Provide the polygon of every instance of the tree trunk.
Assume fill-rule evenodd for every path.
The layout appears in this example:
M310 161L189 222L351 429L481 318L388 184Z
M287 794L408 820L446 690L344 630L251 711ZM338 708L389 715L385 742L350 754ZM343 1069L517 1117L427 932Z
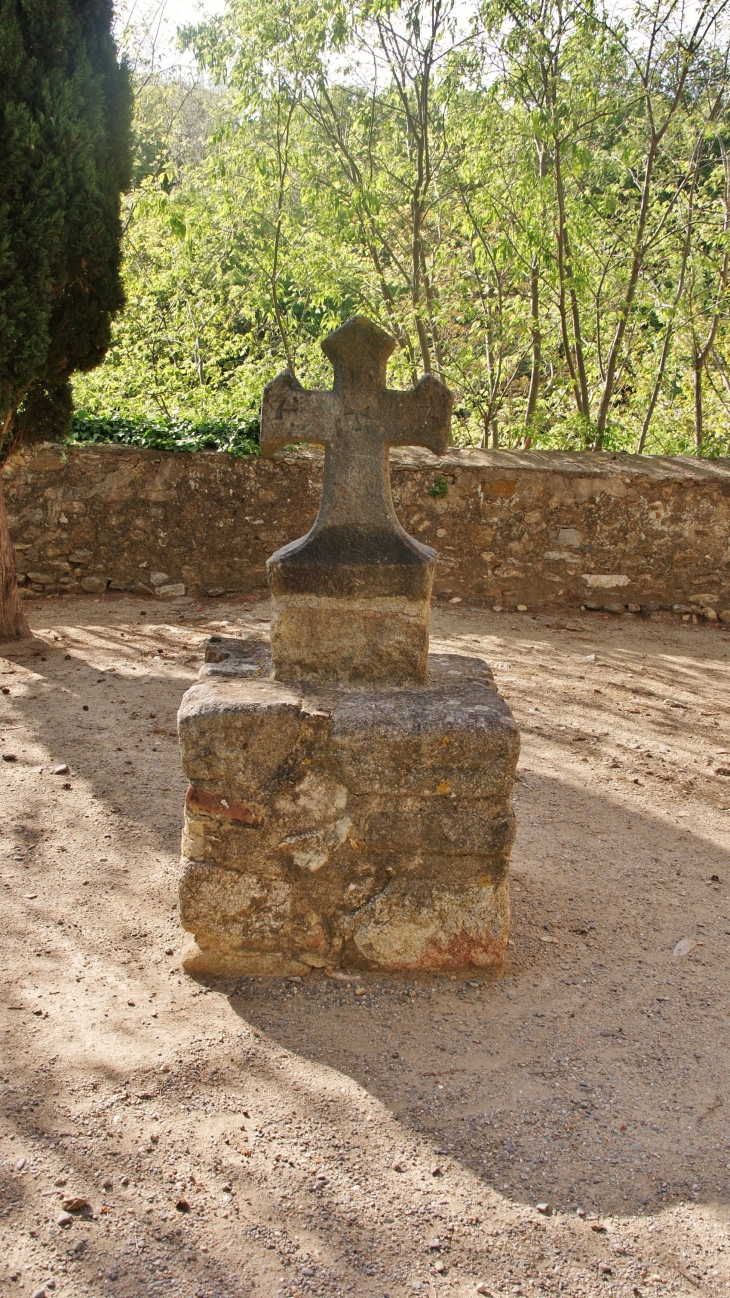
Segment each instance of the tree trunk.
M531 266L530 288L531 308L531 326L532 364L525 419L525 428L529 429L536 407L539 389L541 361L541 336L539 316L539 280L537 259L533 259Z
M416 313L415 320L421 355L423 370L425 374L430 374L432 370L430 351L425 325L420 315Z
M641 203L630 273L607 361L604 386L597 417L594 450L602 449L608 415L613 395L620 350L628 323L639 278L643 266L645 254L645 233L658 140L652 136L645 166Z
M659 364L651 396L642 425L641 431L636 450L636 454L643 454L647 436L658 398L664 374L672 336L672 321L670 320L666 330Z
M18 592L14 551L10 536L8 521L5 507L2 480L0 475L0 642L29 637L32 634L24 614Z
M567 363L573 382L576 404L579 413L588 421L590 417L590 403L584 357L580 313L572 267L571 245L568 231L563 184L560 145L556 139L554 150L554 167L558 205L558 265L560 281L560 306L562 331ZM568 334L565 307L565 293L567 287L570 304L574 343L572 357Z
M693 357L694 401L695 436L695 448L698 455L702 453L703 441L703 409L702 378L703 358L696 353Z
M480 449L488 449L499 450L499 423L498 416L492 417L490 404L489 410L482 417L482 435L480 445Z
M702 155L702 145L703 137L700 133L694 151L694 163L688 201L686 225L681 265L670 317L666 330L658 369L648 408L645 415L637 448L637 454L643 453L648 432L660 391L673 334L675 313L683 296L686 271L692 241L694 202Z

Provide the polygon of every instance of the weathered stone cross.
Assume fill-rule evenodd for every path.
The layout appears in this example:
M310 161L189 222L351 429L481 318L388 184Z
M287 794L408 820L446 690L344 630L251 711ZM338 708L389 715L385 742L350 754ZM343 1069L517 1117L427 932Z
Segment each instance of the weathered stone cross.
M436 552L406 534L395 514L390 485L389 446L421 445L440 455L447 450L453 397L446 387L431 376L424 377L413 391L401 392L386 389L386 365L396 341L368 319L356 316L325 339L321 346L335 368L332 391L306 391L287 370L264 390L261 417L261 454L269 457L288 444L302 441L325 446L323 493L318 517L309 533L273 554L267 564L272 595L272 652L276 677L390 681L425 680L428 648L428 618Z

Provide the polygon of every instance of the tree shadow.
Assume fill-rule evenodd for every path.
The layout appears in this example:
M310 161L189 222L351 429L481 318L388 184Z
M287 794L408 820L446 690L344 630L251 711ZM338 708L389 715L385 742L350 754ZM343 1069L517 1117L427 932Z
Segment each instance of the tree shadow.
M434 1149L457 1160L493 1189L528 1205L539 1202L621 1215L646 1212L685 1200L728 1203L727 1155L722 1105L730 1068L730 1040L718 1014L728 994L728 971L722 964L718 887L710 878L727 872L727 856L697 835L622 808L620 826L608 830L606 799L590 791L532 775L533 789L520 795L523 813L537 802L563 806L574 823L606 835L591 858L551 865L554 843L570 823L559 817L521 833L513 857L513 924L510 963L502 980L487 980L480 974L412 979L351 973L350 984L316 973L304 982L246 980L226 988L240 1018L284 1049L355 1081L412 1132L432 1140ZM678 858L685 863L680 882L693 890L691 904L677 917L658 878ZM708 935L689 957L674 959L673 948L686 931ZM627 839L633 847L630 868L621 870L616 863ZM706 1032L714 1024L711 1047Z

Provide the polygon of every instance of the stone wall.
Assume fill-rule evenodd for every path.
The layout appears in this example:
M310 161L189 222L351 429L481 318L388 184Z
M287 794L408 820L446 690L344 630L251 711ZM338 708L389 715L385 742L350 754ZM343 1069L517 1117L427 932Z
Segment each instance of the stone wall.
M392 453L393 494L401 522L411 534L437 547L439 559L435 590L439 598L532 609L563 604L606 608L612 611L679 606L730 620L730 462L551 452L452 451L440 460L423 450ZM166 596L256 591L265 585L265 559L275 548L303 534L313 522L319 502L322 456L314 450L285 451L276 461L231 458L217 453L176 454L113 446L29 446L4 466L5 491L19 568L27 595L67 592L131 591Z

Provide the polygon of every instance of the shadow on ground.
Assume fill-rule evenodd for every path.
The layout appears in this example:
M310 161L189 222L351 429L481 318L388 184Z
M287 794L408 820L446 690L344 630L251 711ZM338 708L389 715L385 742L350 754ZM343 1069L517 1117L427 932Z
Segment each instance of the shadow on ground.
M398 1118L499 1191L530 1205L547 1200L563 1209L583 1207L602 1213L642 1213L686 1199L728 1204L730 1152L723 1109L730 1058L725 1012L728 973L720 931L714 935L721 888L711 878L727 871L727 857L698 836L624 809L615 835L607 822L616 814L606 799L557 780L533 776L534 788L520 795L523 829L514 860L512 966L503 980L427 978L417 981L352 975L350 985L318 973L303 983L246 981L230 999L238 1014L282 1048L353 1079ZM603 839L573 865L559 862L563 834L588 825ZM708 933L689 956L676 960L671 952L683 935ZM529 820L546 802L553 809L553 830Z

